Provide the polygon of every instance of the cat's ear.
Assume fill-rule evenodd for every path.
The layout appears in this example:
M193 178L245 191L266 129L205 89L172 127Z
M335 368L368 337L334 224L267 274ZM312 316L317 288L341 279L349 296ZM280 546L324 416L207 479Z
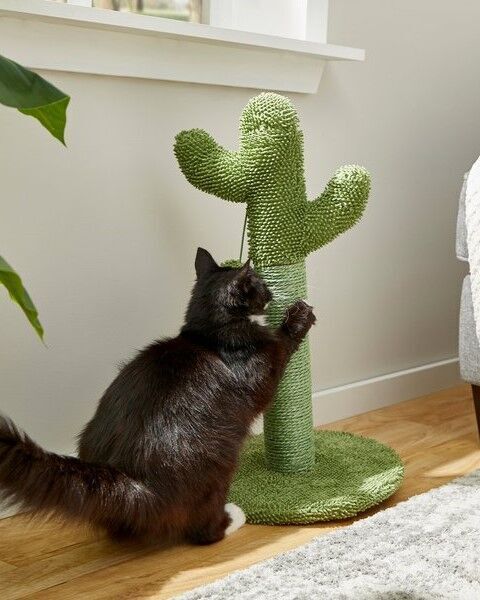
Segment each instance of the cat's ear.
M236 276L237 278L241 279L251 272L251 260L249 257L248 259L244 264L239 270Z
M197 251L195 262L195 267L197 278L199 278L205 274L218 268L218 266L216 262L208 251L203 248L199 247Z
M233 281L238 287L244 291L247 290L250 283L251 275L252 271L250 263L250 257L243 266L239 268L235 276Z

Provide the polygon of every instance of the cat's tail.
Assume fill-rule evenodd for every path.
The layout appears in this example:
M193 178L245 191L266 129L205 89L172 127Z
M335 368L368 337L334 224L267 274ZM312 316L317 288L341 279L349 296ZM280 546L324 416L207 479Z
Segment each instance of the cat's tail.
M155 496L146 487L119 471L106 465L98 465L86 462L74 457L59 455L45 451L15 426L12 421L0 415L0 499L10 505L19 505L20 509L66 517L88 522L96 526L120 525L133 534L141 534L155 518L158 510Z

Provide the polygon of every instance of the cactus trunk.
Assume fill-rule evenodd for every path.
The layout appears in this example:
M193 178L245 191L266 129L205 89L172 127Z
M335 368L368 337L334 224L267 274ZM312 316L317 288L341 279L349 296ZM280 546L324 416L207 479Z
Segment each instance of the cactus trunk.
M307 338L291 359L283 378L278 388L274 403L265 416L264 424L265 454L268 469L282 473L296 473L310 471L314 465L314 450L309 347ZM273 293L273 298L268 311L268 320L271 325L278 326L283 318L286 308L300 298L306 298L307 294L305 260L295 264L260 268L262 276Z

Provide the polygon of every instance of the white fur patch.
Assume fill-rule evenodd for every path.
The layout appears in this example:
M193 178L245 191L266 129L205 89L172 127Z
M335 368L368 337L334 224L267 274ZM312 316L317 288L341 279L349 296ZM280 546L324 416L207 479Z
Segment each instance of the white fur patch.
M242 509L237 505L233 503L229 503L225 505L225 510L230 517L231 518L231 522L228 526L225 531L225 535L227 536L234 532L244 525L246 521L246 517Z
M267 324L266 315L262 314L263 315L249 315L248 317L251 323L256 323L261 326L266 326Z

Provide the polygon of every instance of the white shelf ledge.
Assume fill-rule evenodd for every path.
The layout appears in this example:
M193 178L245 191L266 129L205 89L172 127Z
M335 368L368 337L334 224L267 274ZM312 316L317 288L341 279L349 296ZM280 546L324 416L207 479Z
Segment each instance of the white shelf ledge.
M0 53L31 68L200 83L307 93L316 92L326 60L364 61L364 50L334 45L246 32L135 14L55 3L44 0L0 0Z

